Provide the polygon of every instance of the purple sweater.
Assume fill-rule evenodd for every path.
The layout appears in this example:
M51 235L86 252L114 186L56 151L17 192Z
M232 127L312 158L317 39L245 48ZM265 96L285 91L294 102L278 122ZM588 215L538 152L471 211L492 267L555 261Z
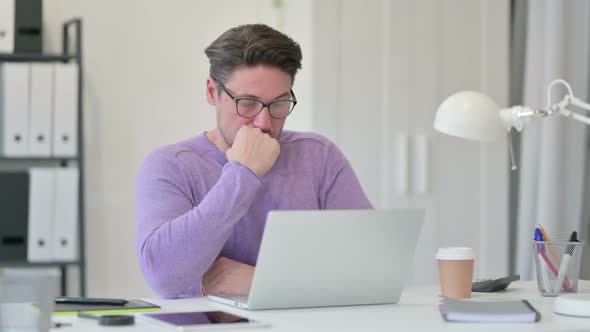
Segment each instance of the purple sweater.
M325 138L316 134L284 131L278 139L281 149L278 159L269 172L260 178L246 167L235 161L229 162L224 154L211 143L204 134L178 143L160 148L148 155L141 165L137 179L137 230L136 247L141 269L146 281L158 296L166 298L200 296L200 280L217 257L221 256L255 266L267 215L269 210L304 209L367 209L371 206L346 158L334 144Z

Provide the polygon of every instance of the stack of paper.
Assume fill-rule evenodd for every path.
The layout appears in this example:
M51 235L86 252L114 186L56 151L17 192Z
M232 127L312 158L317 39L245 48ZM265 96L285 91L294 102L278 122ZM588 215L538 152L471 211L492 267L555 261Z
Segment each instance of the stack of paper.
M479 302L468 300L459 300L444 298L439 308L442 316L446 321L463 322L488 322L511 323L532 323L540 320L540 315L527 300L513 301L485 302Z

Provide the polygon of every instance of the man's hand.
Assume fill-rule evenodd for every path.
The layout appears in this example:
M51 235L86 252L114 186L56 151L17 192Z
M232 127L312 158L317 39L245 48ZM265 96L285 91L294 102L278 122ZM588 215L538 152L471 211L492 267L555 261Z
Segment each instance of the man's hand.
M232 146L226 153L228 160L232 161L237 161L247 167L260 177L267 173L272 167L276 161L280 152L280 146L277 140L273 138L269 135L262 132L259 128L255 128L246 126L242 126L237 133Z
M255 268L255 267L232 260L224 257L219 257L212 265L203 277L201 285L201 292L203 295L232 294L236 294L245 295L249 293Z

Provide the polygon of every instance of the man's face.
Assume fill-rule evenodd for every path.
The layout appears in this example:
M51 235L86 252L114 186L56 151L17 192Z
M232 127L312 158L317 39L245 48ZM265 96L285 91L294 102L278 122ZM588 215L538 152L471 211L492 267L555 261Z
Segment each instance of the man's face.
M275 67L259 65L255 67L244 67L236 69L224 85L229 92L236 98L250 98L259 100L266 104L279 100L291 100L291 78L289 74ZM210 77L207 81L207 96L209 104L216 107L217 117L217 126L226 143L231 147L237 133L241 126L246 125L260 129L276 139L281 133L286 119L276 119L271 117L267 107L255 116L250 118L244 118L237 113L235 101L226 93L222 89L218 90L217 82Z

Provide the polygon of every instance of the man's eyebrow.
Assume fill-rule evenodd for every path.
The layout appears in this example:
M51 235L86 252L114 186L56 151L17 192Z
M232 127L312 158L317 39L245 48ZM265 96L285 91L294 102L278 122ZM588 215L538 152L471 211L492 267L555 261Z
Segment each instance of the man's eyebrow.
M260 100L262 99L258 96L250 94L239 94L241 95L236 95L236 98L250 98ZM286 92L270 100L274 101L284 97L290 97L291 95L291 91L287 92Z

